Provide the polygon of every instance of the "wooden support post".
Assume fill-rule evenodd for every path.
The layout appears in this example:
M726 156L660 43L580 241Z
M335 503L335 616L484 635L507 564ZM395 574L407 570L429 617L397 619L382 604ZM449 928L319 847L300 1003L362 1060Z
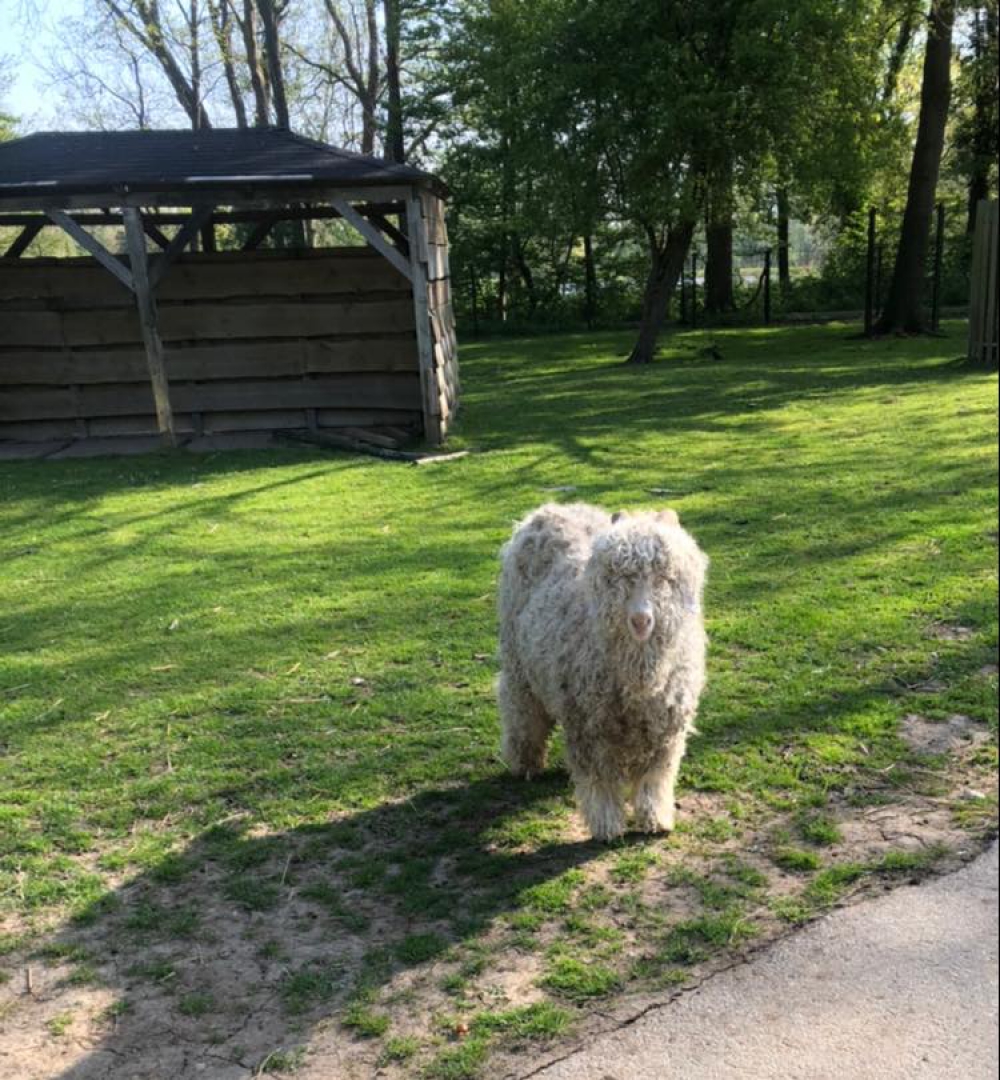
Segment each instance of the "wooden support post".
M772 249L767 248L764 255L763 310L764 324L769 326L771 319L771 273Z
M441 422L438 387L434 364L434 354L429 312L427 275L425 270L426 238L421 234L425 226L418 195L408 197L406 214L410 255L409 264L410 278L412 285L424 419L425 437L433 446L441 443Z
M937 332L940 327L940 291L942 269L945 211L943 203L938 203L936 214L936 224L935 247L933 270L931 314L930 324L931 330Z
M868 220L866 266L866 276L864 306L864 336L872 336L874 324L875 261L876 255L876 209L872 206L869 211Z
M152 386L159 430L164 441L171 446L176 446L176 439L162 344L158 331L156 308L149 276L145 239L140 211L133 207L126 207L123 211L125 229L136 301Z

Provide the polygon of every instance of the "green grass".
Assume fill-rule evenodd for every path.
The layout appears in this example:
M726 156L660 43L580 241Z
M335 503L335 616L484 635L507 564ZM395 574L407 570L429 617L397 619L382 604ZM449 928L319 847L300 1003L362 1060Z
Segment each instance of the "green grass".
M178 1003L178 1010L182 1015L193 1018L201 1017L211 1012L216 1008L216 1004L211 994L203 993L192 993L181 998Z
M799 822L799 832L804 839L818 846L826 846L838 844L843 840L841 831L833 821L821 815L805 815Z
M55 1015L47 1021L46 1026L50 1034L59 1039L67 1033L73 1022L73 1015L68 1012Z
M554 951L546 972L539 984L566 1000L577 1003L605 996L622 986L622 977L612 965L592 959L584 959L561 948Z
M376 1038L382 1036L388 1029L390 1025L390 1020L388 1016L358 1003L350 1006L344 1014L343 1022L344 1026L352 1030L360 1036L366 1038Z
M486 1012L478 1014L471 1025L472 1033L497 1034L516 1039L528 1039L551 1038L564 1032L571 1025L571 1014L566 1010L546 1002L498 1012Z
M420 1048L420 1041L414 1037L399 1036L386 1039L379 1062L383 1065L396 1062L402 1062L408 1060L417 1054Z
M463 350L464 413L456 443L482 452L428 469L305 450L0 464L0 913L11 925L0 952L34 948L48 919L57 944L93 936L92 966L113 940L121 969L184 1006L183 990L212 975L214 1001L226 1001L225 952L212 940L214 917L258 935L246 945L268 971L247 1001L277 1000L294 1025L329 1011L344 1017L420 1015L419 986L392 1001L395 976L426 966L457 995L484 988L503 955L534 951L546 995L576 1004L609 996L635 978L675 982L699 959L742 943L754 929L747 912L760 903L797 922L870 878L920 869L855 862L839 827L854 809L947 789L945 759L914 760L899 740L899 720L911 711L936 720L958 712L996 727L996 648L996 377L952 366L965 331L952 323L945 338L866 342L837 326L674 334L649 369L622 367L628 334L601 333L469 344ZM675 837L605 849L572 838L572 800L557 739L551 770L530 784L511 783L498 763L494 697L496 553L515 519L548 499L585 499L614 508L672 504L713 559L705 608L711 641L708 688L682 773L680 827ZM371 1030L372 1054L405 1054L413 1075L474 1076L502 1035L484 1019L459 1046L409 1045L410 1035ZM771 901L766 873L736 856L771 841L803 872L800 896ZM997 807L994 797L955 803L956 818L973 832L991 828ZM316 919L318 952L297 956L295 933ZM725 359L701 360L697 350L711 338ZM932 633L942 623L969 629L953 639ZM992 745L979 751L983 769L996 760ZM674 892L697 910L672 910Z
M285 976L280 987L281 998L286 1011L291 1014L300 1014L334 997L340 988L343 974L339 968L308 966Z
M783 847L776 850L772 855L773 862L783 870L798 873L803 873L818 870L821 865L821 861L819 857L814 851L799 849L791 847Z
M683 922L672 928L665 937L662 948L662 959L665 963L680 965L691 965L705 959L711 951L744 943L756 934L755 927L738 912L730 910L724 913L705 916Z

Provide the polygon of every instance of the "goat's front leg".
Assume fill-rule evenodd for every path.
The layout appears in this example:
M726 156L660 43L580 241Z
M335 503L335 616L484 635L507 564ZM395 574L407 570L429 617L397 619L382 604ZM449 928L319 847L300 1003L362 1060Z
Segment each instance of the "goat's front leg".
M636 819L636 827L641 831L649 833L668 832L674 830L676 815L675 788L677 776L686 745L686 732L682 731L673 736L664 754L639 780L633 801Z

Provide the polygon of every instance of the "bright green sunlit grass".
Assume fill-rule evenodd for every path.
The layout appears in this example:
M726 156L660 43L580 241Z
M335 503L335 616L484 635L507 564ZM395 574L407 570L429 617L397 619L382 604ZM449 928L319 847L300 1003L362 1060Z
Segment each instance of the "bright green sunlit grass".
M794 831L775 848L777 863L808 881L841 835L826 810L877 789L883 801L910 780L897 725L907 712L938 719L957 712L996 726L996 658L996 377L953 366L964 328L952 324L947 338L862 342L842 326L673 335L647 370L621 366L629 335L608 333L469 344L463 351L464 412L457 442L480 452L447 464L418 468L355 457L297 450L0 465L0 915L20 934L50 918L118 919L128 942L199 937L199 913L157 901L157 890L182 889L209 863L214 902L239 917L275 918L293 893L322 913L333 936L375 933L386 910L402 921L398 934L382 935L367 979L289 957L278 999L300 1014L341 994L354 1037L387 1038L386 1062L418 1053L412 1034L395 1032L374 991L397 969L454 959L504 918L520 948L536 948L553 1003L480 1021L468 1050L435 1049L438 1075L473 1073L493 1039L565 1027L565 1006L617 991L629 977L601 933L552 936L572 912L600 919L604 897L621 897L662 958L643 965L667 972L753 932L742 913L763 885L731 876L710 916L661 927L642 907L641 890L661 874L660 850L731 851L784 814ZM582 868L602 853L569 838L569 784L558 770L531 787L505 780L496 753L494 593L498 550L516 518L547 499L596 501L610 508L671 504L713 559L706 608L712 645L708 691L682 776L681 836L656 849L611 853L607 885L588 885ZM178 999L188 1020L211 1015L228 994L215 982ZM138 876L143 884L140 906L115 916L108 886ZM682 805L695 792L719 799L725 818L702 818ZM827 870L801 902L826 900L840 879ZM468 954L450 982L457 994L472 976ZM697 350L714 339L724 360L702 359Z

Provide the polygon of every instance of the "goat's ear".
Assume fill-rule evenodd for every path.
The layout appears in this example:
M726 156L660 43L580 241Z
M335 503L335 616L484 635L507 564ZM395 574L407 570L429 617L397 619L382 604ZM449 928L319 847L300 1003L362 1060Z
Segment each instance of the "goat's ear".
M622 510L620 510L613 513L611 519L611 524L616 524L625 516L626 512Z
M679 526L679 518L676 512L672 509L667 508L658 512L657 517L663 524L670 526Z

